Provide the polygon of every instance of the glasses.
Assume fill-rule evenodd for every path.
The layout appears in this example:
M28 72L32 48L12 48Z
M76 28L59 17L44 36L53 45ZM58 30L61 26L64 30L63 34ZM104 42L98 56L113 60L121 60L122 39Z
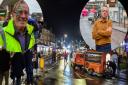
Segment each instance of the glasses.
M13 12L15 13L15 14L19 16L19 15L23 15L24 13L25 16L29 16L29 11L25 10L17 10Z

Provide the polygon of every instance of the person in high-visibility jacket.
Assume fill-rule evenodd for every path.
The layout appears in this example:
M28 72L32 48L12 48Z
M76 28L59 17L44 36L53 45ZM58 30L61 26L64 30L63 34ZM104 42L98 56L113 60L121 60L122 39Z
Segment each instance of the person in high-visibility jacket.
M33 72L32 59L32 55L33 57L31 49L34 47L35 41L34 35L33 32L33 26L28 24L29 8L27 4L24 0L19 0L14 6L12 13L12 18L9 20L8 25L3 28L3 35L1 33L2 36L0 36L0 47L5 48L7 52L11 53L12 58L11 65L11 78L15 81L16 78L16 85L20 85L21 76L23 75L23 69L26 68L27 78L27 83L31 83L33 81L32 77L33 79ZM4 36L4 38L2 37L3 36Z
M44 69L44 63L45 65L44 61L44 58L42 53L41 53L39 62L40 68L43 73Z

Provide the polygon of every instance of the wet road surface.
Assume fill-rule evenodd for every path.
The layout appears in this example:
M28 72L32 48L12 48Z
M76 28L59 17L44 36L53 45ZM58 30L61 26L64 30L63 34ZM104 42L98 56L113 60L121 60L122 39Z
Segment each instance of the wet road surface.
M64 59L61 59L54 67L54 68L45 73L43 78L39 80L41 81L38 81L41 83L37 85L128 85L127 77L126 75L122 73L121 75L121 73L119 74L123 77L122 78L106 79L102 77L91 76L85 73L80 72L79 70L75 70L75 71L72 69L70 60L68 57L68 61L67 64L64 65Z

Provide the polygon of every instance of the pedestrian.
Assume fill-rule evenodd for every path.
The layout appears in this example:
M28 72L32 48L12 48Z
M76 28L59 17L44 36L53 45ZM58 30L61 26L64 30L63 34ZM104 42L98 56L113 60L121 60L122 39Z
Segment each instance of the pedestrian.
M5 20L3 24L3 27L7 26L8 22L11 18L11 12L8 12L8 13Z
M119 72L119 70L118 66L119 68L118 63L118 57L119 57L116 51L113 51L112 54L111 59L112 57L112 62L117 66L113 68L116 68L112 71L115 71L112 73L116 76L115 77L117 76Z
M111 51L111 41L112 27L112 21L108 18L109 14L109 8L107 6L103 6L101 10L101 18L100 18L96 20L93 26L92 37L95 41L96 45L96 50L102 52L107 52L107 53Z
M71 51L70 56L70 58L73 58L73 51Z
M44 57L42 53L41 52L39 63L41 72L44 72L44 63L45 65L44 61Z
M55 63L56 61L56 51L54 49L52 52L52 63Z
M9 85L9 75L10 61L10 56L9 51L8 53L5 49L1 48L0 49L0 85L4 85L2 83L4 77L5 79L5 85Z
M126 56L125 60L126 60L127 65L127 69L126 69L128 73L128 31L125 36L125 40L124 38L125 43L124 48L125 48Z
M63 54L64 58L64 71L67 65L68 54L65 50Z
M11 75L10 75L13 80L13 83L16 83L16 85L20 85L21 81L21 76L23 75L23 71L24 67L26 69L27 77L27 82L28 84L33 82L33 69L32 56L33 58L32 51L33 46L34 48L35 40L33 31L34 27L33 26L28 24L29 8L27 4L24 0L20 0L18 1L17 1L13 8L12 13L12 17L8 22L7 26L4 27L3 30L5 37L6 41L5 43L3 43L3 39L0 38L0 44L2 47L6 43L6 50L11 53Z
M105 68L110 70L110 72L110 73L106 75L106 76L110 77L109 76L113 78L115 77L116 71L116 64L111 60L107 62L108 64L107 68ZM112 69L110 69L110 68L111 68ZM111 72L111 70L112 70L112 71Z
M33 60L32 58L33 64L33 69L37 70L36 71L36 75L38 72L38 59L37 52L38 51L34 50L33 55Z
M117 64L118 70L117 68L118 72L118 76L119 76L120 68L121 59L121 55L119 53L118 55L118 59Z
M40 27L39 29L39 24L36 19L32 18L29 18L28 20L28 24L32 25L33 27L34 25L34 31L33 29L35 37L37 39L39 35L39 31Z

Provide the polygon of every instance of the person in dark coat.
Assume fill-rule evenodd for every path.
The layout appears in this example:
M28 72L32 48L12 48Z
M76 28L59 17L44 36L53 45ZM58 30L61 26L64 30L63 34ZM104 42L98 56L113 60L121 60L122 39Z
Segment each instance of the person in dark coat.
M56 61L56 51L52 51L52 62L55 63Z
M4 85L2 84L3 78L5 78L5 85L9 85L9 75L10 61L10 54L4 49L2 50L0 50L0 85Z
M24 0L18 0L15 4L12 11L12 17L8 22L7 27L6 25L3 29L3 33L6 41L4 43L4 39L0 36L0 46L3 47L6 43L6 48L5 48L9 53L10 51L11 57L11 75L10 75L13 80L14 85L21 85L21 77L23 74L23 69L25 68L27 75L27 84L32 84L33 82L33 67L32 58L33 56L32 51L34 47L35 43L35 39L33 31L35 27L29 24L28 25L29 10L29 6L27 4Z

